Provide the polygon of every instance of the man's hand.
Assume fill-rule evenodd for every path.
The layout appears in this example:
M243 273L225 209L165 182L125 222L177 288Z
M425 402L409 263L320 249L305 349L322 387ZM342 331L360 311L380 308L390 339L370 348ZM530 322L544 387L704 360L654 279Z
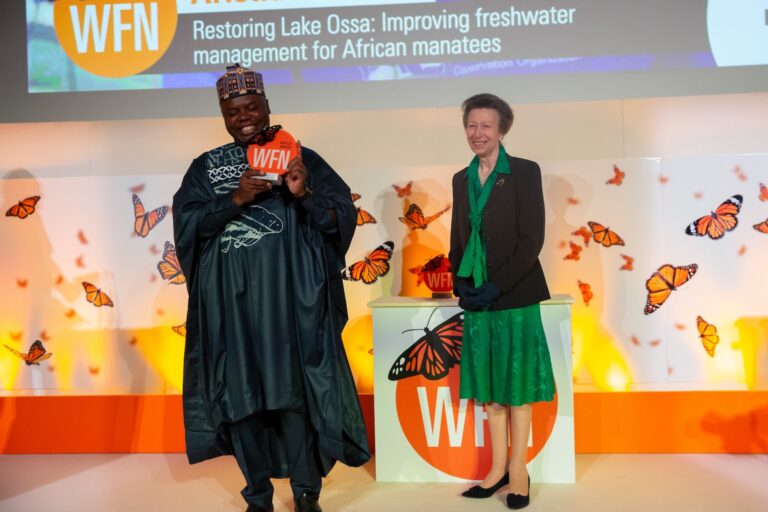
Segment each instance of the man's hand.
M232 201L238 206L242 206L254 200L255 196L264 192L271 190L272 186L271 183L263 179L259 179L259 176L263 176L265 173L259 170L248 169L241 175L238 188L232 192Z
M297 139L298 155L289 162L287 167L287 171L284 176L285 182L289 190L294 198L301 198L307 193L306 184L306 179L308 172L303 162L301 151L301 143Z

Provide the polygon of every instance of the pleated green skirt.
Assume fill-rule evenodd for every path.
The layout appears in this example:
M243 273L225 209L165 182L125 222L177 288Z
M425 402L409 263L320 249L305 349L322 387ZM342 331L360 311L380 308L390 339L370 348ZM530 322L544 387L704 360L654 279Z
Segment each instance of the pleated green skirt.
M550 356L540 314L540 304L525 307L495 311L466 311L464 315L464 327L460 374L460 397L473 399L483 403L490 402L515 406L542 401L552 401L555 391L555 385Z

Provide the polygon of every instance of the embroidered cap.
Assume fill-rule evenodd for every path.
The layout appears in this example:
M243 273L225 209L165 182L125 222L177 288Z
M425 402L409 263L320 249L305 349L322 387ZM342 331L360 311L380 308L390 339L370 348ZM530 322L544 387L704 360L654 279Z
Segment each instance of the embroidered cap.
M227 66L226 72L217 80L216 85L219 102L220 103L228 99L248 94L255 94L265 96L262 74L236 64L232 66Z

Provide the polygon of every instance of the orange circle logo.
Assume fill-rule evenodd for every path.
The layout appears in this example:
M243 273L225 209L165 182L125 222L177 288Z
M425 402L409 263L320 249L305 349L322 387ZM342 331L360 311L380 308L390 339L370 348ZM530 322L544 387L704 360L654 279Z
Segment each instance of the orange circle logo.
M54 26L60 45L72 61L81 68L96 75L113 78L130 76L146 70L160 59L170 45L175 33L177 22L176 0L58 0L54 5Z
M451 369L446 377L438 380L430 380L420 375L406 378L397 382L396 404L399 421L404 434L415 451L430 465L447 474L469 480L481 480L491 467L491 452L489 428L483 407L470 400L460 400L458 395L460 369L458 365ZM532 460L546 444L553 430L557 414L557 394L552 402L533 403L531 440L528 448L527 461Z
M280 130L274 136L272 140L262 145L252 144L248 146L247 156L250 167L268 173L274 173L279 175L286 174L289 162L298 155L298 147L296 142L292 135L284 130Z

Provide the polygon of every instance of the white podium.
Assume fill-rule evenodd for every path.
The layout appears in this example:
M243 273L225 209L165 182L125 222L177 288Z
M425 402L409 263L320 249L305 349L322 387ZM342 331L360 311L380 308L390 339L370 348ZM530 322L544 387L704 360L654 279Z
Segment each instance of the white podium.
M489 469L491 456L488 428L484 408L470 400L459 400L458 393L460 361L452 359L451 335L456 335L455 326L464 320L456 299L428 299L401 297L379 298L369 304L373 312L374 350L374 388L376 467L376 480L381 481L418 482L456 482L481 479ZM571 296L557 295L541 304L541 314L551 357L558 394L553 402L533 404L533 426L529 434L528 467L532 480L539 482L575 483L573 400L571 343Z

